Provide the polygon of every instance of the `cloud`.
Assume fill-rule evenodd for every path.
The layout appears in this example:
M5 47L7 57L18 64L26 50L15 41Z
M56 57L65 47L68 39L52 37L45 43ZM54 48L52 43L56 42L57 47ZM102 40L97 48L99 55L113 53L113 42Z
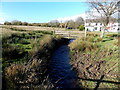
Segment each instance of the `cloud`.
M5 19L3 16L3 14L4 13L0 12L0 23L4 23Z
M84 20L87 19L93 19L100 18L102 13L103 16L104 14L101 10L101 14L96 11L98 10L94 9L91 9L90 12L83 13L78 15L72 16L68 16L55 19L58 20L60 22L64 22L68 20L72 20L75 21L78 17L82 17ZM118 13L113 14L112 17L119 18L120 12L116 12Z
M72 20L75 21L78 17L82 17L84 20L86 18L86 14L85 13L81 14L73 16L68 16L55 19L58 20L60 23L61 21L64 22L68 20Z
M91 9L90 11L86 13L86 18L90 19L94 19L102 17L106 16L105 15L105 13L101 10L99 14L96 9ZM120 13L120 12L117 12L112 15L111 16L115 18L119 18L118 17Z
M5 19L0 17L0 23L3 24L5 20L3 20Z
M4 13L5 12L0 11L0 23L2 23L2 24L9 18L11 18Z

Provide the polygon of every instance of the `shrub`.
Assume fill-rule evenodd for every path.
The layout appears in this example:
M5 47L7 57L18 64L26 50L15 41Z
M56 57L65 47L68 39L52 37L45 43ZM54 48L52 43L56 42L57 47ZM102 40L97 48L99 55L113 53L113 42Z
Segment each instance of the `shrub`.
M11 33L11 38L23 38L24 36L24 34L17 33L13 33L12 35Z
M7 90L18 89L25 89L29 88L30 89L34 89L36 88L42 90L47 90L48 87L48 89L53 88L53 85L49 82L48 77L44 75L45 73L45 65L44 67L42 66L46 64L41 62L43 61L42 60L38 60L34 59L34 60L30 62L32 63L27 65L21 64L13 64L10 66L6 68L5 67L4 75L5 73L4 78L6 81L6 88Z
M85 29L84 25L80 25L79 28L80 31L83 31Z
M60 39L64 37L60 35L54 35L53 37L56 39Z
M94 41L99 42L103 40L103 39L99 37Z
M46 36L41 37L41 39L34 39L34 42L32 39L31 42L32 50L30 51L30 55L34 55L36 53L40 50L45 48L46 47L52 48L54 46L50 45L52 44L53 37L49 35L44 35ZM45 51L44 49L43 51Z
M25 39L21 39L19 42L19 43L24 44L30 44L30 42L29 41Z
M4 71L5 77L4 75L6 82L6 88L9 89L13 89L14 87L14 89L18 88L19 84L18 85L18 81L20 81L20 79L24 78L23 75L25 71L25 69L24 65L16 64L12 64L12 65L4 69L6 70Z
M92 36L97 37L95 36L100 36L100 34L98 33L93 32L89 32L88 31L87 36Z
M114 42L114 45L119 46L119 44L118 40L114 40L113 44Z
M46 35L42 37L40 41L40 46L43 46L41 47L51 44L51 42L53 38L53 37L49 35Z
M75 41L69 45L71 49L71 50L80 51L84 51L82 52L86 51L89 51L97 49L98 45L94 43L87 41Z
M88 36L90 37L87 37L86 36L85 41L94 42L94 38L96 37L93 36Z
M27 52L23 49L13 45L5 44L7 45L3 45L2 55L4 59L12 59L21 58L25 56Z
M11 22L6 21L5 20L4 25L11 25Z
M94 42L94 38L96 38L92 36L89 36L85 37L81 37L76 40L85 41Z
M117 34L108 34L105 36L112 37L117 37L119 35Z

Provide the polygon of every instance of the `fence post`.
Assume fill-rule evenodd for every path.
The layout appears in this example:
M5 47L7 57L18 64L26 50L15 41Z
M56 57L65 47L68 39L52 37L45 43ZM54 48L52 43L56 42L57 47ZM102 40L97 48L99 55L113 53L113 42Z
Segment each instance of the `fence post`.
M70 38L70 30L69 32L69 40Z
M53 30L53 35L55 35L55 30Z

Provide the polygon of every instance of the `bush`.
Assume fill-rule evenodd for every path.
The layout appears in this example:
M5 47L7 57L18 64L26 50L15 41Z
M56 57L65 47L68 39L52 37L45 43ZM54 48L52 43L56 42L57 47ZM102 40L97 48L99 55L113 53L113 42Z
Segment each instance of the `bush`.
M79 28L80 31L83 31L85 29L84 25L80 25Z
M95 37L91 36L86 36L88 37L82 37L76 40L85 41L94 42L95 40L94 41Z
M108 34L105 36L112 37L117 37L119 35L117 34Z
M22 58L28 53L23 49L13 45L11 45L5 44L7 45L3 45L2 55L4 59L13 59Z
M27 65L21 64L13 64L10 66L6 68L5 69L4 74L5 74L4 78L6 81L5 85L6 84L5 88L6 86L6 90L9 90L16 89L14 90L21 89L19 90L24 89L30 88L28 89L34 89L47 90L47 88L53 88L51 84L48 79L48 77L44 75L45 73L44 74L45 70L45 66L43 67L44 64L46 64L42 62L44 61L34 59L31 63L32 64Z
M53 42L52 43L53 37L49 35L46 35L44 36L40 39L36 39L33 41L32 39L31 42L32 50L30 51L30 55L34 55L35 54L39 51L41 51L45 52L46 49L44 48L47 47L50 49L54 46L51 45Z
M21 39L19 42L19 43L24 44L30 44L30 42L29 41L25 39Z
M78 41L80 40L76 41L78 40L75 41L69 45L71 49L71 50L80 51L84 51L82 52L87 51L91 51L97 49L98 45L94 43L87 41Z
M119 46L119 44L118 40L114 40L113 44L114 42L114 45Z
M94 41L99 42L103 40L103 39L99 37Z
M4 75L6 82L7 86L6 84L6 89L10 89L10 90L14 88L15 89L19 86L17 85L19 80L23 78L24 78L23 75L25 72L25 66L23 65L16 64L12 64L12 65L4 69L6 70L4 71L5 77Z
M4 21L4 25L11 25L11 22L6 21L5 23Z
M86 36L85 41L94 42L94 38L96 37L93 36L88 36L90 37L87 37Z
M100 33L89 32L88 31L87 36L92 36L97 37L95 36L100 36Z

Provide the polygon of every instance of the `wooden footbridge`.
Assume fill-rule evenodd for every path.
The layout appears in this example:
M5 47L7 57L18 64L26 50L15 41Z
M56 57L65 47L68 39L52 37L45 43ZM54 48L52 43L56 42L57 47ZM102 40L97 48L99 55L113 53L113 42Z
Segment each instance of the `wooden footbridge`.
M56 30L55 29L54 34L63 36L64 38L75 39L78 37L85 35L84 34L84 32L82 31L70 31L60 30Z

